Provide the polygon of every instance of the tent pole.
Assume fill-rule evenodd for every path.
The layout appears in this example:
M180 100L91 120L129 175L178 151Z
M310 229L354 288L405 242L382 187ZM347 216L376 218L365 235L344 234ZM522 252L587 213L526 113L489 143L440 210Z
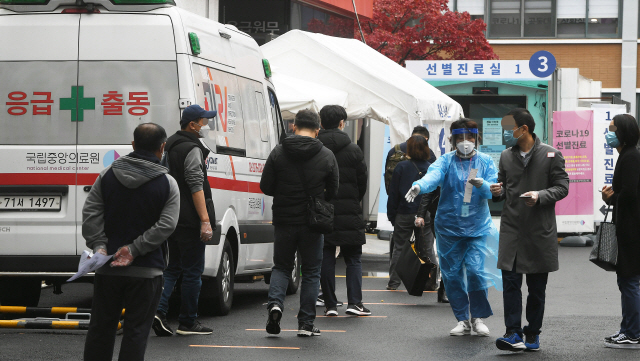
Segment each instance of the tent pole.
M358 26L361 37L363 43L366 44L365 38L364 37L359 19L356 8L355 0L352 0L352 2Z

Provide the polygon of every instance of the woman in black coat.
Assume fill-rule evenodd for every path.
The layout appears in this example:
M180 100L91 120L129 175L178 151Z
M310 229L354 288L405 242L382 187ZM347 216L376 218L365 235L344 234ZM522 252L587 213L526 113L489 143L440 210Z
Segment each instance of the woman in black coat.
M391 258L389 271L390 277L387 287L388 290L396 290L400 285L402 281L395 270L401 253L404 247L408 245L415 228L414 224L416 215L422 196L418 196L415 202L408 203L404 197L411 187L414 181L421 179L426 173L431 163L427 159L431 158L427 141L423 136L417 135L413 135L407 142L407 154L411 160L402 161L396 165L389 188L387 207L387 216L389 220L394 227L393 238L394 247Z
M621 114L614 117L606 137L607 142L612 148L616 148L620 155L615 168L612 186L604 186L602 192L602 199L613 206L613 221L616 226L616 233L618 244L617 282L621 293L622 305L622 320L619 331L605 339L605 346L613 348L640 348L640 152L637 147L640 136L640 130L634 117L627 114Z

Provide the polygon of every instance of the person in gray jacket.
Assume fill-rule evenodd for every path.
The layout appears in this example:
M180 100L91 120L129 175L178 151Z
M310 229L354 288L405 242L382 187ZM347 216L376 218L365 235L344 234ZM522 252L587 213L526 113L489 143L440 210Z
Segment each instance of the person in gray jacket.
M511 111L503 118L504 138L508 149L503 151L500 158L497 184L490 186L494 202L506 200L502 211L498 260L498 268L502 270L504 311L506 331L504 337L497 339L496 346L502 350L515 351L528 350L537 352L540 348L539 336L544 315L545 295L548 273L559 270L555 204L567 196L569 189L569 177L565 170L565 162L561 152L550 146L542 143L534 133L535 122L531 114L525 109L518 108ZM526 274L528 293L526 309L527 326L521 329L522 299L521 288L524 274Z
M148 337L162 290L163 271L167 263L166 241L177 225L180 209L180 196L177 182L168 174L168 169L160 164L167 136L165 130L161 126L151 123L138 125L134 132L133 152L116 160L99 175L93 185L83 208L82 234L89 249L104 255L113 255L113 260L95 271L91 321L85 343L84 360L112 360L117 327L123 307L127 309L124 318L124 332L118 360L144 360Z

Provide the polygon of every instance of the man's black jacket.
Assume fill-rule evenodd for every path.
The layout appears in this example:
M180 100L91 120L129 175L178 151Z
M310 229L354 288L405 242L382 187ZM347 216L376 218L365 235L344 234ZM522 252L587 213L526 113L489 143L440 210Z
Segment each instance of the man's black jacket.
M307 210L308 198L297 168L301 166L310 194L315 197L323 197L328 201L337 195L339 184L339 171L337 162L332 152L321 144L319 140L305 136L293 135L284 139L281 145L276 146L270 154L266 162L261 179L260 188L264 194L274 197L272 209L274 225L298 225L307 224Z

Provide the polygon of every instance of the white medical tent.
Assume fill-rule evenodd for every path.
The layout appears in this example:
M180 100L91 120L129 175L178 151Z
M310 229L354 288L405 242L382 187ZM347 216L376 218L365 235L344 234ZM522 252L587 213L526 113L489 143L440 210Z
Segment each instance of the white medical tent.
M371 119L380 121L390 126L391 145L406 141L415 125L429 124L430 131L439 133L445 122L455 120L463 115L462 107L448 96L380 53L358 40L334 37L297 30L292 30L260 47L265 57L269 60L274 74L285 75L291 78L315 83L337 89L348 94L347 103L348 119ZM290 100L284 98L276 84L276 90L280 102L286 103Z
M297 79L279 72L273 72L271 80L276 88L280 108L284 119L289 120L293 119L298 111L305 109L309 109L318 113L323 106L328 105L340 105L347 109L348 105L348 95L345 91L301 79Z

